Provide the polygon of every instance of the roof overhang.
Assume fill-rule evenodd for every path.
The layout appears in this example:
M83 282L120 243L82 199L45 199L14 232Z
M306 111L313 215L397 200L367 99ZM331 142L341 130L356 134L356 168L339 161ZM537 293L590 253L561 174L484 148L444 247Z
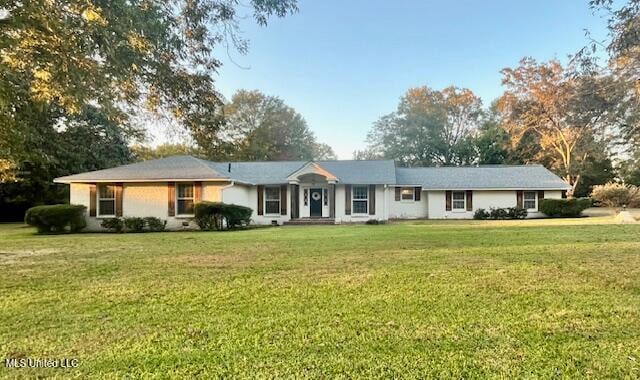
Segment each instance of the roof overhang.
M286 178L289 183L298 183L301 176L312 174L318 175L324 177L328 183L338 183L338 178L333 174L325 169L316 162L310 161L297 170L292 173Z
M146 179L142 178L132 179L65 179L64 176L53 180L54 183L70 184L73 183L136 183L179 182L191 182L195 181L210 182L231 182L242 183L242 182L228 178L178 178L156 179Z

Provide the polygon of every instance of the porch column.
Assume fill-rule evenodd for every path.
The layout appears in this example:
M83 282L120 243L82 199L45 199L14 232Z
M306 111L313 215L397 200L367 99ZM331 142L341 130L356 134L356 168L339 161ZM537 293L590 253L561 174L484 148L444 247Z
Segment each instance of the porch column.
M329 194L330 214L330 218L335 218L335 184L330 184Z

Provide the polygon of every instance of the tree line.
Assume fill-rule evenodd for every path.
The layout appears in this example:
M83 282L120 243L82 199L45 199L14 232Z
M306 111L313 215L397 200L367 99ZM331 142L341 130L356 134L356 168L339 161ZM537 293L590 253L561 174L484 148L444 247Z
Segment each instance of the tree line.
M18 219L30 205L65 202L67 187L51 184L54 177L176 154L191 154L214 160L299 160L336 158L330 147L318 141L301 115L277 97L250 90L240 90L227 101L217 92L214 81L220 62L215 55L230 46L242 54L249 46L239 33L238 22L249 12L257 24L265 26L271 17L282 17L297 11L296 0L250 0L247 6L228 0L189 0L108 2L64 1L9 2L0 13L0 219ZM394 158L404 165L454 165L543 163L573 185L575 195L585 195L592 185L618 179L633 183L640 182L640 131L638 117L640 84L639 0L632 0L619 7L609 0L592 0L589 6L608 15L609 40L591 42L564 66L557 61L539 62L527 57L516 67L502 70L505 93L487 108L471 90L453 87L437 90L425 86L410 89L401 98L396 111L379 119L367 136L368 148L354 154L356 158ZM152 148L145 145L144 114L161 115L187 131L191 140L182 144L167 144ZM606 64L599 65L597 50L602 48L608 57Z

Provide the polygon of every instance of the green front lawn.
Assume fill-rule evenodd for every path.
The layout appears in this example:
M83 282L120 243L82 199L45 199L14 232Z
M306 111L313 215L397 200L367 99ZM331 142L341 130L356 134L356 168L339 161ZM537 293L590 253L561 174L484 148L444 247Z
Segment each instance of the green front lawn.
M94 377L219 377L416 377L513 378L640 377L640 225L596 224L609 219L588 218L575 221L453 222L421 222L371 226L329 226L273 228L221 233L209 232L36 236L32 229L16 225L0 225L0 353L1 357L80 358L78 369L22 370L0 368L0 375L8 377L39 375Z

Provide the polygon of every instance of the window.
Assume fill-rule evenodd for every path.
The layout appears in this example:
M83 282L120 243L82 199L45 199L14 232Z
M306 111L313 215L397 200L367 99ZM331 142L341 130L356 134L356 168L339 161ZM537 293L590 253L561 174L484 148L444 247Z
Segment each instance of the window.
M177 185L177 215L192 215L194 212L194 188L192 183L181 183Z
M403 187L401 190L401 200L410 201L414 201L414 199L415 191L413 187Z
M466 195L464 191L453 191L452 196L452 206L453 210L465 210L465 207Z
M115 216L115 203L116 199L115 190L115 185L102 184L98 186L98 216Z
M528 210L533 210L537 209L537 192L535 191L526 191L525 190L524 195L523 207Z
M323 202L324 206L328 206L328 189L324 188L326 189L323 189L323 193L324 197L323 198Z
M352 189L353 200L352 202L353 206L352 206L354 214L368 214L368 186L364 185L354 185Z
M304 189L303 194L304 192L303 196L304 200L304 206L308 206L308 189Z
M265 214L280 214L280 187L265 187Z

